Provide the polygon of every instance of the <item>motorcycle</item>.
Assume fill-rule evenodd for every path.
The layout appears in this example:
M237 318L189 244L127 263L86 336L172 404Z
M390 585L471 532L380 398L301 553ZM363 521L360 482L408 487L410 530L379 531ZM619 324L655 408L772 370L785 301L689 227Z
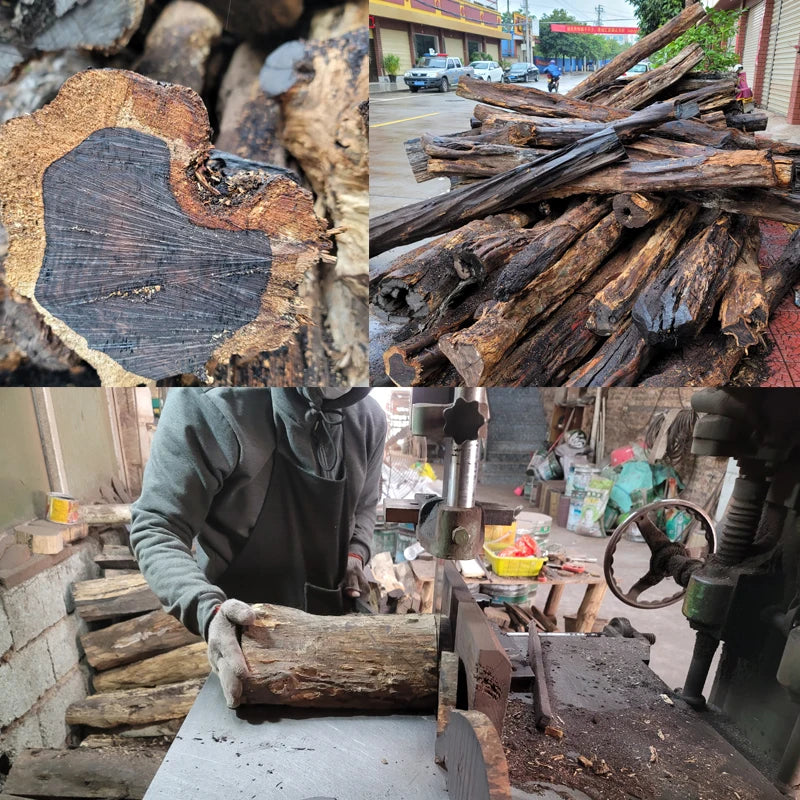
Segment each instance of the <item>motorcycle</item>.
M556 77L550 76L548 83L548 91L552 93L553 92L558 93L560 77Z

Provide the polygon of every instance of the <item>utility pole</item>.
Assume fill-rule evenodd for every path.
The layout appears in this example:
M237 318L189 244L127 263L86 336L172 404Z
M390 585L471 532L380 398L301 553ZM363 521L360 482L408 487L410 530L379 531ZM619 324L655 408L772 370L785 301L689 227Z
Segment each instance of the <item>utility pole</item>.
M529 64L533 61L532 50L530 25L530 21L528 0L524 0L525 26L525 44L526 60Z
M596 22L597 26L602 26L603 22L603 15L605 11L604 6L598 5L595 9L597 16L597 20Z

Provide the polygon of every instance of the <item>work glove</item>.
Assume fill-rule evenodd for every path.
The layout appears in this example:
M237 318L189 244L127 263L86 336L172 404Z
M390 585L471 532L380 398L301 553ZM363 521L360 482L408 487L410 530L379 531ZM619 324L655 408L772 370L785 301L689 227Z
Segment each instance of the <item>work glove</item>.
M344 589L346 597L357 598L363 595L368 598L370 589L363 570L363 563L361 557L351 553L348 557L347 565L345 575Z
M218 675L225 699L229 708L236 708L240 702L242 691L242 680L249 672L248 667L239 643L237 626L246 626L255 623L255 613L251 607L242 601L229 599L219 606L209 625L207 641L208 647L208 658L213 671Z

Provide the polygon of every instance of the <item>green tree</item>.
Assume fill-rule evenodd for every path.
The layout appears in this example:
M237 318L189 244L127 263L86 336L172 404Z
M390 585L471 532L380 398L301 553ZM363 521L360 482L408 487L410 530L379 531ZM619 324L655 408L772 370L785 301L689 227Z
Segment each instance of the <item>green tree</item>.
M635 14L639 24L641 36L645 36L660 27L683 10L684 4L683 0L629 0L635 10Z
M711 10L708 15L707 21L687 31L667 46L652 56L650 61L657 67L676 55L686 46L697 43L703 47L704 58L695 69L699 71L707 71L711 72L724 71L737 64L739 59L734 49L738 21L742 14L742 10L720 11Z

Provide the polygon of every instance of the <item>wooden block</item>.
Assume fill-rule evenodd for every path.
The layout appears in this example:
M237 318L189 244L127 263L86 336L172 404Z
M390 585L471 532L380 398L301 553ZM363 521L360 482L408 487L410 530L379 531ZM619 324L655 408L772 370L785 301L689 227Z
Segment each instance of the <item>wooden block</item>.
M130 504L94 504L96 505L81 506L80 512L82 520L89 526L107 526L125 524L131 524L131 515Z
M98 673L91 678L96 692L102 692L139 687L149 687L181 682L192 679L207 677L210 671L210 666L205 642L198 642L124 666Z
M369 564L374 576L381 586L382 590L387 593L397 590L404 592L404 586L396 577L391 554L386 552L373 555Z
M166 754L166 746L140 745L129 745L124 747L27 750L17 755L3 790L15 798L27 796L41 798L128 798L135 800L142 798Z
M64 540L62 526L45 520L38 520L15 527L17 543L25 545L30 549L32 553L44 555L51 555L59 553L64 547Z
M84 620L101 620L121 616L138 614L161 608L161 603L149 587L144 577L139 574L83 581L73 585L73 595L77 612Z
M109 733L91 734L80 743L80 747L95 748L99 747L122 746L136 744L137 740L148 739L147 744L164 744L173 739L179 730L185 717L175 719L144 726L122 727Z
M568 633L573 633L577 632L577 614L573 613L564 615L564 630ZM590 632L601 633L609 620L604 618L596 618L593 624Z
M459 658L456 653L449 651L444 651L440 654L437 719L437 731L435 751L435 760L439 763L444 762L443 743L443 736L449 717L450 711L456 707L458 690Z
M102 693L90 696L69 706L66 711L65 720L68 725L83 725L94 728L109 729L125 725L145 725L185 716L189 711L204 682L196 679L174 684L147 688L136 688Z
M111 669L194 643L200 642L201 638L193 634L176 619L163 611L160 610L114 624L102 629L83 634L80 638L88 663L97 670Z
M130 548L124 545L105 545L101 554L95 557L94 561L100 567L104 569L113 569L138 570L138 564Z

